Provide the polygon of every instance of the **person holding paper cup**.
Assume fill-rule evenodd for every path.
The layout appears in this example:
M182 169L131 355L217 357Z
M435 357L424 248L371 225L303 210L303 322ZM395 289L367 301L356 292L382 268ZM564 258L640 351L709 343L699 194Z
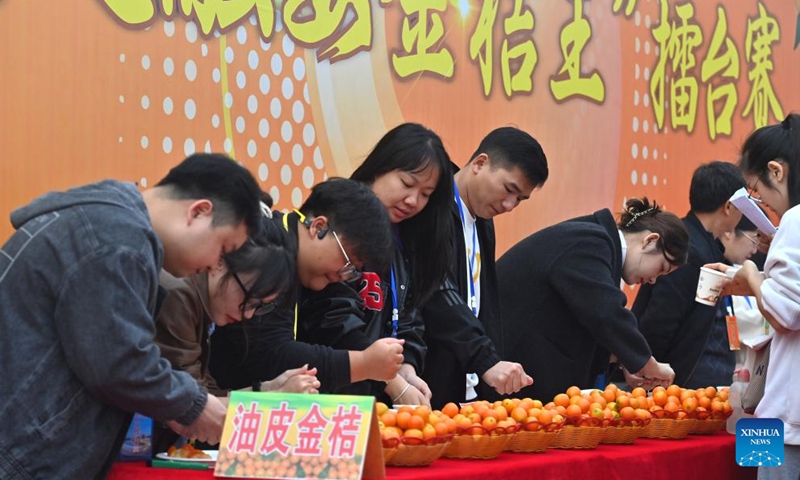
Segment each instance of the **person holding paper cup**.
M692 175L689 195L691 210L683 219L690 238L688 263L653 285L643 285L631 309L639 320L639 327L647 340L656 358L670 364L675 370L675 383L687 388L695 388L729 384L735 365L735 355L729 348L724 304L715 300L720 294L718 286L716 293L701 293L703 302L696 301L702 265L725 261L717 239L734 229L743 215L729 200L733 193L745 185L744 177L736 166L727 162L716 161L699 166Z
M772 342L764 394L755 411L756 417L781 419L784 423L784 463L781 467L759 468L758 479L796 478L800 467L800 401L796 387L800 382L800 371L796 366L800 361L800 242L800 175L800 115L791 114L780 124L763 127L755 131L745 142L739 163L753 196L780 217L780 226L772 241L762 274L753 262L746 260L725 289L725 293L737 295L751 295L755 297L760 310L775 332ZM727 272L727 266L719 263L707 267Z

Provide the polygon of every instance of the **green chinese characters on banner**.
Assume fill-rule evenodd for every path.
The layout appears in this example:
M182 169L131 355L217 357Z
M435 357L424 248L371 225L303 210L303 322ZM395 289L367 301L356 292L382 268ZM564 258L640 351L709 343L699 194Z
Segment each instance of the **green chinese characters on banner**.
M374 398L359 396L282 394L254 392L232 392L214 475L220 477L289 479L361 479L373 413Z

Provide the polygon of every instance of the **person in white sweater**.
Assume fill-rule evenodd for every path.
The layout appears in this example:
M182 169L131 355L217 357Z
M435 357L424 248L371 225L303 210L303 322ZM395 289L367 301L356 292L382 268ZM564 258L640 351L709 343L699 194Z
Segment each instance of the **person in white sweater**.
M759 309L775 331L772 343L764 395L754 413L760 418L778 418L784 422L785 462L779 467L759 467L758 480L789 479L800 480L800 398L796 389L800 382L800 369L795 367L800 361L800 241L800 168L800 115L791 114L780 124L763 127L755 131L745 142L739 164L742 169L752 196L780 217L780 226L769 247L763 275L752 262L746 260L725 290L728 294L751 295L756 298ZM724 271L729 267L714 263L715 268Z

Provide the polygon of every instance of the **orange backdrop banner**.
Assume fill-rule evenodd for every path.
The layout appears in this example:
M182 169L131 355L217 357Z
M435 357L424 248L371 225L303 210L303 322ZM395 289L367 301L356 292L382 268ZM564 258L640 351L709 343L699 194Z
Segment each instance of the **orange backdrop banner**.
M689 177L696 166L712 159L735 161L742 141L754 128L782 120L800 101L797 40L800 0L741 0L720 2L659 0L556 0L544 2L513 0L83 0L71 2L0 1L0 216L7 219L12 210L42 193L107 178L133 181L147 189L184 157L196 151L227 152L254 172L281 209L297 208L312 185L330 176L348 176L385 131L403 121L418 121L440 133L453 159L463 166L485 133L498 126L513 124L530 132L543 144L551 165L550 181L516 211L497 219L499 252L546 225L607 206L619 211L627 197L648 195L682 216L688 208ZM7 239L12 229L8 221L0 223L0 235Z

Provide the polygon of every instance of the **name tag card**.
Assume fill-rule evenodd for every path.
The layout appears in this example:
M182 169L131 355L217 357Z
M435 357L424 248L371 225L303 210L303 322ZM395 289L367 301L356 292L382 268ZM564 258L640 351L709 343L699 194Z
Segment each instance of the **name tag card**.
M231 395L214 475L218 477L247 478L357 480L363 478L385 479L385 471L373 396L323 395L234 391Z

